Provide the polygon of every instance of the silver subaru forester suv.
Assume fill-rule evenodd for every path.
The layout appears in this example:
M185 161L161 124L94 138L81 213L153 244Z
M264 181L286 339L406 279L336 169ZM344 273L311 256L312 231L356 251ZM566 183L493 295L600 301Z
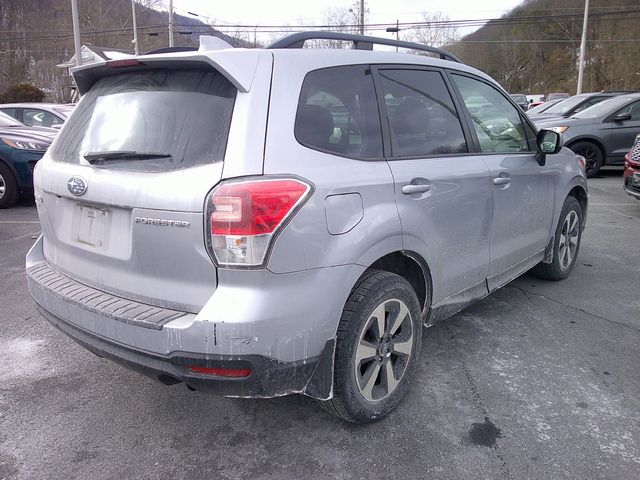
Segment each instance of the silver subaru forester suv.
M206 38L199 50L156 53L77 68L73 75L83 98L35 171L35 198L43 233L27 255L28 286L39 310L50 322L87 349L168 384L185 383L190 389L240 397L268 397L300 393L316 398L328 410L348 421L369 422L386 416L405 395L420 357L422 328L443 320L531 269L544 278L558 280L568 276L576 260L587 213L587 189L583 159L561 147L560 135L535 128L497 82L443 50L405 42L325 32L293 34L264 50L227 49ZM355 49L302 48L307 40L351 41ZM373 50L373 43L416 49L439 57Z

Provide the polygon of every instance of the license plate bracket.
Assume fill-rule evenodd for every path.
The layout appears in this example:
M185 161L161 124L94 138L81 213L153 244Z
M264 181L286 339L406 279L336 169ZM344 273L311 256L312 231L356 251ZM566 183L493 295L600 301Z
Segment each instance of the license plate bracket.
M109 209L102 208L85 204L78 204L75 211L74 220L75 227L73 230L73 240L84 245L92 247L106 247L107 235L107 228L110 222L110 217L111 213Z

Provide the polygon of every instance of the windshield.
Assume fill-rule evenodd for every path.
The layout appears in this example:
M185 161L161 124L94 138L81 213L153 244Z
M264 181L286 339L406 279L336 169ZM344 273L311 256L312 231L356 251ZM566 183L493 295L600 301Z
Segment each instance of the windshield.
M517 102L528 103L526 96L523 94L512 94L511 97L513 100Z
M581 96L577 95L570 98L560 101L545 111L548 114L559 114L561 115L567 112L587 99L587 96Z
M530 114L535 114L540 113L546 111L554 105L560 101L558 100L553 100L555 101L546 102L536 106L527 110L527 114L532 115Z
M571 118L576 118L580 119L589 118L593 118L608 114L623 106L635 98L623 97L615 97L601 102L574 114Z
M176 170L223 160L235 97L236 90L228 80L217 72L200 70L149 70L137 73L130 73L103 78L96 83L77 106L60 134L59 139L51 153L55 161L88 165L86 155L99 152L110 157L108 162L95 163L105 168L156 172ZM109 155L111 152L163 152L160 156Z
M24 126L24 124L23 124L14 118L2 112L0 112L0 126L2 127L13 126Z

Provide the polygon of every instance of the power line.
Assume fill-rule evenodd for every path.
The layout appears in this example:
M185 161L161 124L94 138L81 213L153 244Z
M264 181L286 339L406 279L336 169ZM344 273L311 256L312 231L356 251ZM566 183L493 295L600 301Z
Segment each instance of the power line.
M458 20L441 20L414 22L400 22L398 26L402 29L431 28L442 28L446 27L463 28L486 26L519 25L542 23L552 20L559 22L563 20L580 20L583 14L536 15L520 17L511 17L476 19ZM337 28L354 29L359 28L360 24L330 25L257 25L239 24L209 25L201 24L197 25L190 24L174 24L174 27L186 27L194 30L201 29L235 33L242 31L261 33L285 33L295 31L314 29L333 29ZM29 36L24 33L17 37L0 39L0 42L35 40L50 40L54 39L63 40L74 36L66 30L58 30L58 35L52 35L53 30L36 30L31 32L42 35ZM617 20L635 18L639 17L629 14L640 13L640 8L622 10L591 13L592 20ZM107 34L125 32L129 34L130 26L99 30L81 32L83 36L99 35L104 36L113 36ZM371 23L363 25L366 31L382 31L389 27L394 27L397 23ZM154 24L156 25L139 26L138 30L160 29L165 28L166 24ZM17 34L20 32L13 31L9 33Z

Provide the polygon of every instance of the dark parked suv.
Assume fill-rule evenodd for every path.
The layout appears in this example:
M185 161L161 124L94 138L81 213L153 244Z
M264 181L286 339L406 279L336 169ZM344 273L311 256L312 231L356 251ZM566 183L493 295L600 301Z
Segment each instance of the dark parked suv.
M517 105L525 111L528 109L529 103L525 94L510 94L511 97Z
M618 96L601 102L567 118L536 122L538 128L551 129L563 135L563 144L586 159L587 167L587 176L591 177L597 174L603 165L623 165L625 155L633 144L636 137L640 132L640 93L631 93Z
M604 92L602 93L587 93L575 95L571 97L561 101L542 112L533 114L529 112L529 117L536 123L540 121L552 120L553 119L570 117L577 113L605 100L628 92Z

